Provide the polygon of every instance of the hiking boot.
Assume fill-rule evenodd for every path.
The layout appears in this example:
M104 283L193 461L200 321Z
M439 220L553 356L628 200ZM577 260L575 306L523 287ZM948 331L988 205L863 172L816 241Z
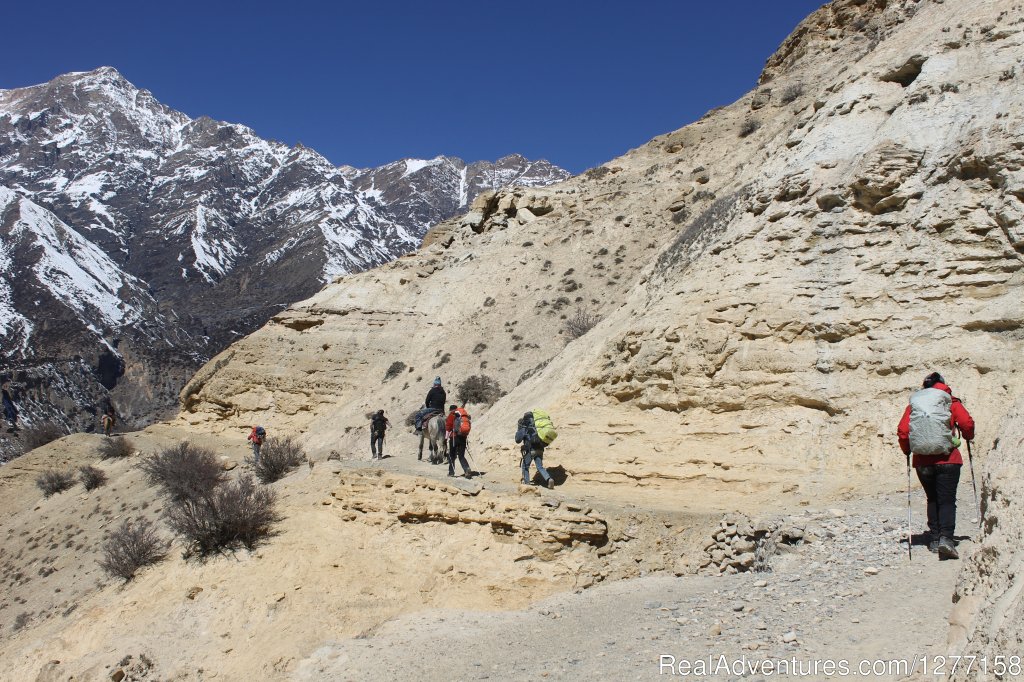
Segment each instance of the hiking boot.
M555 486L555 481L551 478L550 477L547 481L547 488L553 490Z
M932 539L927 546L929 552L934 553L938 552L939 543L939 539Z
M943 537L938 541L937 552L940 559L958 559L959 557L953 541L951 538Z

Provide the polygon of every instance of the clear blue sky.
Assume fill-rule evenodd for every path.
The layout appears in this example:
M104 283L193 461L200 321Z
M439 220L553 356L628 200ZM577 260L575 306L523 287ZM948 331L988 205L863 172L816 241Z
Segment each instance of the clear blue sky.
M682 127L713 107L729 103L753 87L765 60L804 16L822 4L820 0L616 0L520 0L496 3L485 0L219 2L215 1L133 2L11 2L5 4L0 89L42 83L61 73L111 65L166 104L195 117L202 115L252 126L261 136L312 147L335 163L366 167L406 157L458 156L467 160L492 159L512 152L549 160L576 173L611 159L661 133Z

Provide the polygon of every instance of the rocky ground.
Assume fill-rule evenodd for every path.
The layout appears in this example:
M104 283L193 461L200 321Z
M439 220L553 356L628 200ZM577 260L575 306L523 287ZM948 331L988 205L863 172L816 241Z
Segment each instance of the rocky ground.
M432 609L400 617L363 636L325 644L298 665L294 678L351 680L408 678L435 680L516 679L654 679L682 663L725 657L729 664L787 660L805 672L814 661L848 661L852 670L863 660L879 667L880 679L924 679L922 656L932 664L944 651L951 592L961 561L941 561L924 546L915 545L912 561L907 557L905 495L889 494L846 502L829 509L804 509L785 520L806 528L807 540L772 558L769 571L703 576L656 575L606 584L581 592L550 597L521 610L502 613ZM961 556L970 554L976 529L969 482L965 478L960 489L961 512L958 527ZM915 532L923 531L923 493L914 489ZM712 676L716 679L766 679L772 675L747 673ZM888 661L917 661L916 676Z
M12 513L1 525L6 592L0 608L0 655L14 664L0 679L98 679L124 669L130 679L235 679L256 674L262 679L391 679L408 674L424 679L644 678L658 676L662 653L680 661L718 653L750 659L870 659L941 653L959 561L941 562L921 545L906 559L904 495L897 492L803 506L782 501L751 521L733 514L665 513L591 498L569 479L554 490L518 485L515 463L492 468L473 480L447 478L446 467L416 460L409 434L395 434L394 455L375 463L355 452L345 461L318 461L275 484L284 517L275 536L254 552L240 551L199 561L183 558L176 542L167 558L125 586L104 576L96 564L102 539L123 517L140 515L159 521L162 502L135 467L137 457L116 461L96 459L100 436L72 436L3 466L0 484ZM79 487L44 500L31 483L38 471L86 463L100 466L111 478L108 485L86 494ZM723 536L742 544L746 524L779 540L774 553L760 542L756 564L771 570L749 571L734 559L712 562ZM146 453L174 442L181 434L167 427L154 427L131 438ZM244 471L245 445L211 439L231 477ZM966 476L961 487L961 552L971 552L972 501ZM923 495L914 487L915 531L923 529Z

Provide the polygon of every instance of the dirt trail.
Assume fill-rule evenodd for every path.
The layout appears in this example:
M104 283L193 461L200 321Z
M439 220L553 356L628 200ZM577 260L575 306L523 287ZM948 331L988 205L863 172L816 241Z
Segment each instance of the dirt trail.
M562 594L539 601L527 609L498 613L473 611L429 610L398 617L364 637L326 643L296 667L294 679L380 680L408 677L416 679L653 679L686 661L736 662L788 661L792 671L805 672L819 660L819 672L808 679L824 679L827 665L847 666L857 674L861 660L882 679L905 679L916 664L914 679L935 679L922 673L923 657L932 665L944 649L952 589L960 561L941 561L924 546L916 544L912 561L907 559L905 496L890 494L841 504L842 509L802 510L800 514L822 537L774 559L772 572L709 577L660 575L615 582L574 594ZM974 534L971 488L967 478L961 483L958 536ZM914 489L915 532L924 528L922 492ZM973 544L965 538L960 544L961 557L970 553ZM740 679L733 671L714 678Z

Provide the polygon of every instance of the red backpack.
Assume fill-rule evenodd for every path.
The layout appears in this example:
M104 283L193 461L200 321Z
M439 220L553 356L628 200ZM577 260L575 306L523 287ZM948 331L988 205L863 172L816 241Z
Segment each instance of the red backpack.
M471 430L471 418L465 409L460 407L455 412L455 416L453 422L453 434L460 436L467 436Z

